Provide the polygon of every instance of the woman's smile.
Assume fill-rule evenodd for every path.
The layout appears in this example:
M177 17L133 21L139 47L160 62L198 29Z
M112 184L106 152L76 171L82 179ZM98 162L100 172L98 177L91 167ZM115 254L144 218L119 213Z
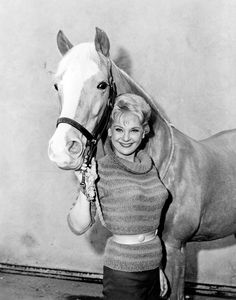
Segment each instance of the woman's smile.
M127 143L129 144L120 142L121 146L127 148L131 146L133 144L131 143Z
M122 158L130 161L134 161L135 153L137 149L141 143L144 136L144 129L137 115L129 112L124 113L118 118L114 121L111 127L108 131L108 133L111 138L114 149L116 155Z

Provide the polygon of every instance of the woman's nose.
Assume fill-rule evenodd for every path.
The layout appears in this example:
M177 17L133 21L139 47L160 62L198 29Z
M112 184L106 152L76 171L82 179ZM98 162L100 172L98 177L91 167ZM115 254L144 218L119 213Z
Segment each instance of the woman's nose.
M129 132L124 132L123 139L124 141L128 141L130 139L130 135Z

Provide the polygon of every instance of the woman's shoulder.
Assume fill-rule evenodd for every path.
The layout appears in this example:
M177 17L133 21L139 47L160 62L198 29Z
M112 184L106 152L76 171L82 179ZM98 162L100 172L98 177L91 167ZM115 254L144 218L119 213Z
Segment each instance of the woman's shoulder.
M159 179L159 171L155 164L155 163L150 155L147 151L142 149L142 150L139 151L139 156L143 158L141 159L144 159L149 162L151 166L150 171L152 171L155 175L156 173Z
M106 163L108 160L108 156L106 153L104 156L100 157L97 161L98 164L100 165Z

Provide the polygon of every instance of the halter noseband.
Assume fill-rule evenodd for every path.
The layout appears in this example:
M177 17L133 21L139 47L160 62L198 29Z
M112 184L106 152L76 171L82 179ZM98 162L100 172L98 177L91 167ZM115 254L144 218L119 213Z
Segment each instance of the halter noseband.
M97 144L103 133L107 127L114 104L117 94L116 85L113 79L112 72L110 68L109 88L110 86L108 101L102 116L99 122L95 127L92 133L91 133L84 127L76 121L70 118L64 117L59 118L57 121L56 127L61 123L65 123L70 125L78 130L85 136L87 140L85 149L83 155L83 159L86 159L86 162L88 166L94 154Z

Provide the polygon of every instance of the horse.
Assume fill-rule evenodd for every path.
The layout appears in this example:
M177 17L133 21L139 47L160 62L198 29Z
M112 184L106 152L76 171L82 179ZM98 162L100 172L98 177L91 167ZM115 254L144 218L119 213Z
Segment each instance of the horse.
M170 287L169 300L184 300L185 248L187 243L193 241L208 241L222 238L236 233L236 130L230 130L222 132L203 140L198 141L184 134L173 126L159 104L136 82L124 71L119 68L110 57L110 42L108 36L103 30L96 28L95 41L88 43L83 43L73 46L63 32L59 31L57 37L57 45L63 57L59 64L55 77L55 87L58 91L61 108L61 112L57 128L49 142L48 152L50 160L62 169L77 170L82 165L86 151L93 143L98 148L96 153L97 157L104 155L103 148L104 139L94 134L94 130L101 127L104 120L109 118L108 108L112 106L114 95L130 92L140 95L148 102L152 109L151 124L152 132L145 148L152 158L162 181L168 190L170 195L162 214L163 221L162 236L166 257L165 271L169 281Z

